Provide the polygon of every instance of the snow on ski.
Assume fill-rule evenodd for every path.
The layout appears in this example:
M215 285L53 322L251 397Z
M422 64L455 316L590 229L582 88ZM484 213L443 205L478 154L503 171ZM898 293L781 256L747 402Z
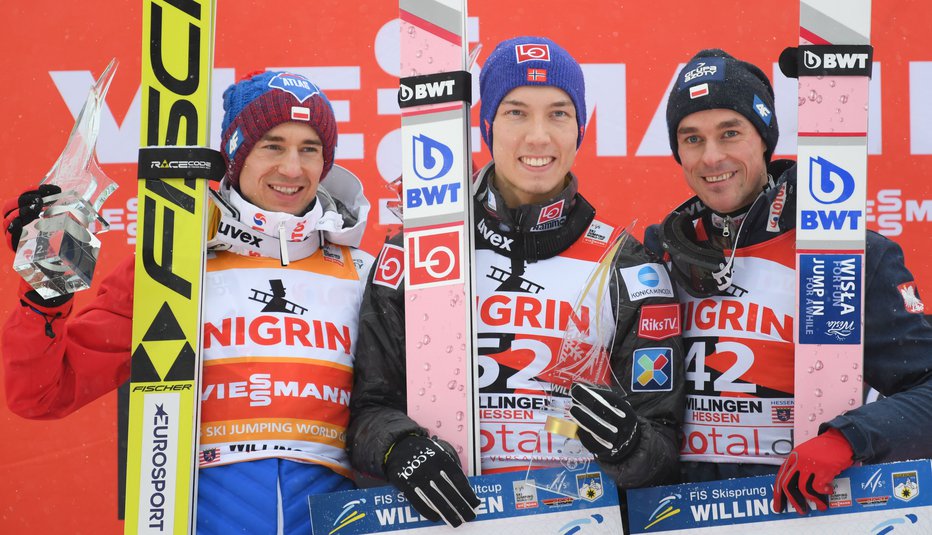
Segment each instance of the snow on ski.
M476 368L473 361L475 342L473 252L473 222L471 192L471 155L469 137L470 83L467 64L466 0L400 0L401 38L401 72L400 91L404 218L404 249L395 251L396 256L404 256L408 414L431 432L454 445L469 476L479 473L478 423L475 402Z
M800 0L800 45L795 54L795 69L799 77L797 231L798 312L796 328L794 441L798 444L817 435L819 424L856 407L862 403L863 319L863 277L866 221L868 88L872 65L870 41L871 0Z
M209 142L208 116L212 67L215 5L214 0L177 2L143 0L142 65L142 104L138 231L136 254L130 392L125 533L193 533L195 529L199 422L201 303L205 258L205 233L208 174L222 172L223 165L211 160L205 148ZM145 147L184 145L164 152Z

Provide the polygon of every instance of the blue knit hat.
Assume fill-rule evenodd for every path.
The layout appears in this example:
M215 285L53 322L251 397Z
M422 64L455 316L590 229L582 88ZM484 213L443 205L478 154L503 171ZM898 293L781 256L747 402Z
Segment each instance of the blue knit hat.
M553 41L543 37L523 36L500 42L486 60L480 73L480 129L484 140L491 153L492 147L492 125L501 100L512 90L521 86L550 86L558 88L566 92L574 104L579 130L577 141L577 149L582 142L587 118L585 100L585 83L581 67L569 53Z
M769 162L777 144L779 131L775 109L774 91L766 74L755 65L737 59L721 49L706 49L697 53L680 72L668 98L666 114L670 144L675 159L679 163L677 130L682 119L693 113L710 109L730 109L744 116L756 129L766 145L765 160Z
M225 90L223 96L223 107L225 112L222 123L221 151L227 164L227 178L235 188L239 190L239 175L245 160L254 146L268 131L282 123L290 121L311 125L321 139L324 164L321 179L325 177L333 165L337 136L336 120L330 102L319 88L302 75L292 73L267 71L248 74L242 79Z

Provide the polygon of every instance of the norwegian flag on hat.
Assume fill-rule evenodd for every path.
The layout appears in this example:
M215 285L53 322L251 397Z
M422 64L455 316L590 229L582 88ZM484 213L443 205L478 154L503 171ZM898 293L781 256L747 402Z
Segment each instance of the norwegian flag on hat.
M527 71L527 81L545 83L547 82L547 70L545 69L529 68Z

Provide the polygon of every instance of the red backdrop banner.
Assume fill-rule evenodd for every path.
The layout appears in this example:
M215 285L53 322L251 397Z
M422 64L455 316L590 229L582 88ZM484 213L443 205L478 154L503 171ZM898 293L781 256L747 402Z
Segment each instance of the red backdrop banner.
M663 113L666 95L679 67L701 48L719 47L761 66L774 80L782 135L776 157L795 155L796 85L779 74L776 62L782 49L797 44L798 2L787 0L738 6L732 1L681 2L544 0L512 2L473 0L469 5L471 46L484 46L473 74L476 80L485 56L497 42L519 34L547 35L563 45L581 62L586 76L590 124L575 165L583 194L612 220L623 224L637 219L636 235L690 195L670 152ZM2 106L0 110L0 191L5 199L40 181L59 155L91 84L114 56L121 62L106 101L97 153L105 171L122 185L103 209L113 231L103 234L98 278L133 250L136 229L135 168L139 138L141 6L131 2L88 0L78 3L38 0L9 3L0 26ZM400 174L399 114L395 98L399 73L397 4L387 0L315 1L280 0L272 4L255 0L224 0L218 8L211 144L218 147L222 89L244 74L260 69L292 69L305 74L325 89L336 110L340 133L337 161L362 178L373 209L363 247L375 254L394 221L382 205L393 196L385 185ZM868 226L900 241L921 292L930 289L927 273L932 261L925 236L932 218L932 154L932 5L923 0L873 2L874 72L871 88ZM0 402L0 469L0 529L1 533L121 533L122 523L117 519L116 396L111 393L63 420L43 422L19 419ZM9 267L0 283L0 316L15 307L17 278ZM474 128L472 149L478 165L490 157ZM77 307L87 302L94 290L77 295ZM4 247L0 259L8 267L13 257Z

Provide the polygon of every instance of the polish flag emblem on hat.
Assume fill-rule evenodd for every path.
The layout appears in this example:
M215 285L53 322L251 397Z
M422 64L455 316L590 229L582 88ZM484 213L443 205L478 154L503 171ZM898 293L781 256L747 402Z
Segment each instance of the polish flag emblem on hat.
M708 83L704 83L689 88L690 99L693 99L708 95L709 93L709 88Z
M291 119L297 121L310 121L310 109L306 107L296 106L292 106L291 111Z

